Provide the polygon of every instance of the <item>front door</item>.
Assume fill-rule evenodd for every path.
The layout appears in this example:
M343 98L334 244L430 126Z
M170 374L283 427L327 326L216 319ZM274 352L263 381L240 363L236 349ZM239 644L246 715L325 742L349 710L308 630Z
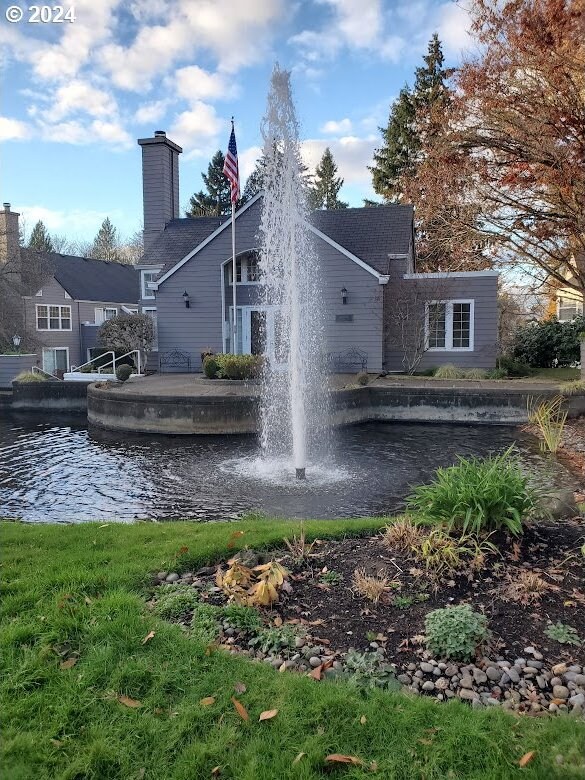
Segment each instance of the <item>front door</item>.
M257 355L266 354L274 356L275 344L275 307L269 307L237 306L237 354L250 354ZM233 307L229 309L229 343L231 349L232 334L231 329L233 318Z
M56 375L58 371L64 372L68 371L68 348L43 348L43 370L48 373Z

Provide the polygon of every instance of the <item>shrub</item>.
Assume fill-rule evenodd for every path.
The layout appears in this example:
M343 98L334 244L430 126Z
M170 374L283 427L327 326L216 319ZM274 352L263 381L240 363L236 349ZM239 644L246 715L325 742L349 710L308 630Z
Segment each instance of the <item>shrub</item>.
M501 355L497 361L497 369L500 369L504 371L506 376L517 378L529 376L534 373L533 372L529 364L523 361L506 355Z
M214 379L218 377L218 374L220 369L220 365L217 359L213 355L209 355L204 358L203 363L203 370L206 377L210 379Z
M369 376L367 372L365 371L360 371L356 376L356 384L360 385L361 386L365 386L368 384L369 380Z
M438 367L435 372L434 377L441 379L456 379L461 376L461 372L457 367L452 364L446 364Z
M557 396L549 400L541 402L538 406L532 405L531 409L529 403L529 420L531 424L537 426L542 437L541 449L547 450L552 453L556 453L561 443L564 429L569 411L563 409L564 400L563 396Z
M486 374L486 378L494 380L500 380L508 378L508 372L503 368L497 368L489 370Z
M43 375L35 373L31 371L21 371L13 380L23 383L27 383L42 382L47 380L48 378Z
M403 552L410 552L421 544L423 536L423 532L420 526L416 524L408 517L404 517L389 525L385 529L382 536L382 545L392 550L397 550Z
M477 534L481 532L504 529L516 535L522 533L522 521L535 510L537 502L534 492L529 488L527 480L510 448L506 453L482 459L459 459L459 464L446 468L439 468L432 484L417 486L405 502L408 508L432 520L467 533Z
M559 390L563 396L569 396L576 395L585 394L585 380L572 380L574 381L565 382L559 385Z
M206 357L213 356L215 355L215 351L213 348L209 347L204 347L200 353L202 365L204 362Z
M554 318L522 327L515 333L511 348L511 357L535 367L552 367L557 360L559 365L569 365L580 360L580 333L584 330L585 322L584 317L577 317L571 322L560 322Z
M154 327L152 318L146 314L121 314L101 324L97 334L97 343L109 350L125 354L134 350L138 350L142 353L149 353L152 349L154 338Z
M129 379L133 372L133 367L127 364L121 364L116 369L116 376L119 381L125 382Z
M256 378L260 373L262 365L262 357L257 355L247 355L219 354L214 357L219 366L218 377L227 379L240 380Z
M477 380L487 379L487 373L484 369L478 368L471 368L464 371L464 378L468 379Z
M478 648L489 636L486 617L482 614L474 612L468 604L434 610L425 616L425 627L427 647L436 656L457 660L467 660L474 657Z

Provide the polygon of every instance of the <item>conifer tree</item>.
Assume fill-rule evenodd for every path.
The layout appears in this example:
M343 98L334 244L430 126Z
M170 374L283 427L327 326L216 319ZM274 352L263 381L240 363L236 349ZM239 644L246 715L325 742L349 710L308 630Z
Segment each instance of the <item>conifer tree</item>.
M201 175L206 189L193 194L190 199L189 208L186 213L187 217L215 216L225 215L231 213L231 199L230 182L224 174L223 169L225 157L219 149L214 155L208 166L207 174L203 173Z
M333 210L347 208L348 204L339 200L338 195L341 188L344 182L343 178L337 176L338 169L329 147L327 147L324 152L319 164L316 166L314 182L310 195L311 206L316 209Z
M37 251L44 252L54 252L54 247L50 235L47 231L45 226L41 219L35 225L31 233L28 244L28 247Z
M95 237L90 251L89 256L95 259L117 262L121 262L120 240L118 232L108 217L103 222L98 232Z

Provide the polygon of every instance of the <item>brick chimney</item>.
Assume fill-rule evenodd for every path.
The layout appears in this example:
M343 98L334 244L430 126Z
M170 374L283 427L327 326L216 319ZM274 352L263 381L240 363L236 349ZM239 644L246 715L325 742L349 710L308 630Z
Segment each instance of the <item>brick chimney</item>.
M152 138L137 139L142 149L143 204L144 214L144 245L146 249L153 240L171 219L179 218L179 175L178 156L182 152L182 148L167 138L165 131L157 130Z
M13 262L19 266L20 262L19 221L19 213L11 212L11 203L3 203L3 208L0 212L0 264L4 264L9 261Z

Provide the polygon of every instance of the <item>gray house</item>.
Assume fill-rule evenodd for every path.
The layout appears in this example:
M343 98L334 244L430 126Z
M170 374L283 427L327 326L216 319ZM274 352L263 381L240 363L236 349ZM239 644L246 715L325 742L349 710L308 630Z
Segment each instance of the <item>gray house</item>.
M445 274L417 274L412 207L405 205L313 212L307 225L321 262L327 352L338 355L354 349L366 355L368 372L399 371L451 363L466 367L492 368L495 364L497 345L497 273L489 271ZM176 350L189 355L192 370L201 369L200 353L208 348L221 352L255 353L262 351L260 322L270 329L273 317L261 304L257 249L262 195L257 195L236 213L236 243L237 265L236 284L238 345L231 344L232 298L231 240L230 221L227 217L179 218L178 159L181 149L160 130L152 138L141 139L143 172L145 253L141 267L143 294L150 289L149 309L157 319L159 359Z

